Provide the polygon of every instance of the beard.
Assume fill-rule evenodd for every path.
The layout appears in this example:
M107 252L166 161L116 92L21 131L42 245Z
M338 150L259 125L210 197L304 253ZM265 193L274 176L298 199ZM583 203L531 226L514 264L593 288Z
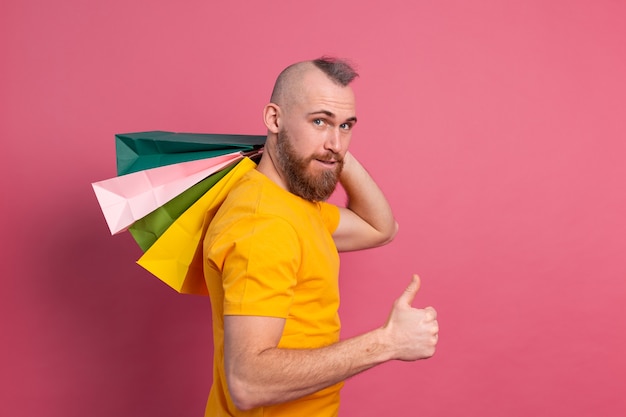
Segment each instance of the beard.
M313 202L325 201L331 196L335 189L344 164L339 155L330 151L322 154L317 154L306 157L299 157L296 152L290 140L289 133L285 130L280 130L277 135L277 163L283 174L288 190L292 193L306 200ZM331 160L337 161L335 169L324 169L319 174L309 173L308 170L311 162L317 159L326 161Z

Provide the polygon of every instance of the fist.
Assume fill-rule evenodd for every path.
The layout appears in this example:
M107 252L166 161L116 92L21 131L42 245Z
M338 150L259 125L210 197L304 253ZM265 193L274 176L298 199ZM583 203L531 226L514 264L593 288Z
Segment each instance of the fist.
M395 301L387 322L383 328L391 345L394 359L406 361L412 361L429 358L434 355L438 338L439 330L435 308L429 307L422 309L412 308L412 303L420 287L420 278L414 274L412 281L400 297Z

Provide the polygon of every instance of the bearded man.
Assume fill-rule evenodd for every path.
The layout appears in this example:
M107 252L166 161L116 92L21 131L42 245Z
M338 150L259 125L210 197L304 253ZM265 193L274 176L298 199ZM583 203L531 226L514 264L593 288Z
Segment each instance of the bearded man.
M437 342L438 326L434 308L414 309L410 304L419 287L419 279L415 276L407 289L396 301L385 325L357 337L340 340L338 275L339 271L339 251L352 251L384 245L393 239L397 231L397 224L386 198L365 169L348 151L353 128L357 122L354 93L349 85L358 74L343 60L321 58L290 65L278 76L270 101L262 112L268 132L264 153L256 169L250 171L235 185L209 226L204 244L204 271L212 305L214 342L213 384L206 409L206 416L337 416L339 407L339 393L344 380L358 373L389 360L410 361L432 357ZM349 198L345 208L325 202L340 182Z

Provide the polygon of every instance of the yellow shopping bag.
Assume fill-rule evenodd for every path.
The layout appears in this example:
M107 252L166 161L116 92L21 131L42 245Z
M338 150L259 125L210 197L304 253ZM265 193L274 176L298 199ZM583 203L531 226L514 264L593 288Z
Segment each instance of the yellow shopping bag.
M232 186L247 172L256 167L256 163L246 157L239 162L233 169L202 196L187 210L174 221L171 225L154 243L137 262L141 266L180 293L191 294L208 295L203 273L203 240L210 222L225 199Z

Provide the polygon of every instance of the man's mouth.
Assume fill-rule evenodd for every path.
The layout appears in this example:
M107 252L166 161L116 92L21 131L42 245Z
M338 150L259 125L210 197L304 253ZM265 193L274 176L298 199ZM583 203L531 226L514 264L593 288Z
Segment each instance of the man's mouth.
M315 160L328 167L334 167L338 162L337 160L333 159L315 159Z

